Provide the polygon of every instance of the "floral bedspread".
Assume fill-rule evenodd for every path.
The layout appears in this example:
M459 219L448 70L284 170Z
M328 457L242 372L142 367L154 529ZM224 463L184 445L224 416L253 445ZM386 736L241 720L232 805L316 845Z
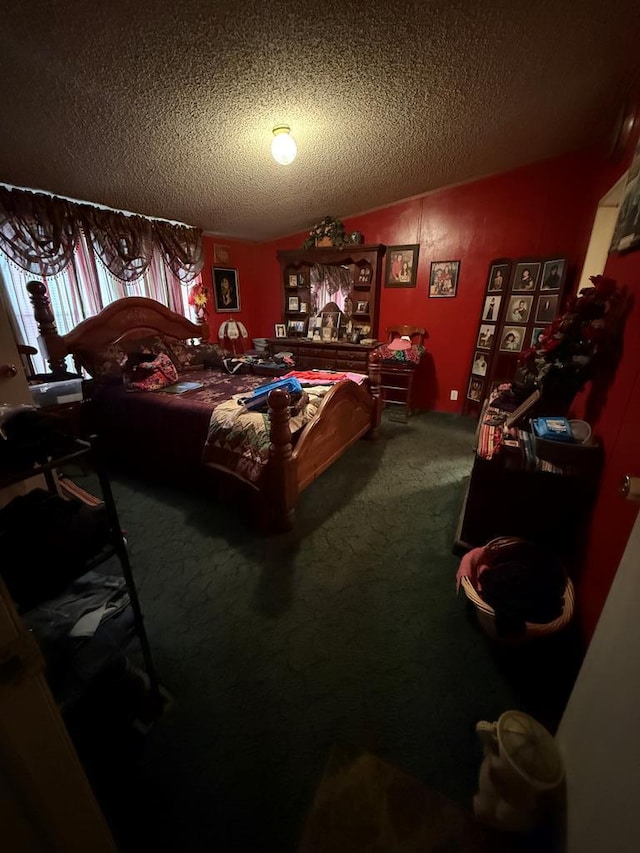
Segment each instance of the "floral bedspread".
M247 411L238 401L242 394L236 394L230 399L216 406L212 413L202 457L203 464L220 465L252 483L258 485L269 457L270 437L270 421L268 413ZM304 391L306 395L300 410L292 415L289 422L294 442L296 434L315 416L323 398L332 386L326 385L305 387Z

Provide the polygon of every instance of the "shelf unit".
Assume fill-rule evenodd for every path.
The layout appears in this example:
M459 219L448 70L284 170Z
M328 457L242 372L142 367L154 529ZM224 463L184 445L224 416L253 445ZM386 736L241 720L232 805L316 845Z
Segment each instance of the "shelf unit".
M166 694L159 684L145 627L137 589L109 478L101 462L97 438L91 437L89 441L78 439L71 440L65 449L43 463L36 464L27 470L5 472L0 475L0 489L23 482L39 475L43 475L49 494L60 495L60 482L59 469L76 464L94 471L99 483L102 497L96 500L97 505L103 506L107 521L107 533L104 540L96 544L100 546L95 555L83 561L82 570L76 577L94 570L114 556L118 558L129 599L135 632L137 636L149 685L146 709L149 721L158 716L166 701ZM38 518L33 518L34 529L38 530ZM0 527L0 539L8 532ZM56 555L51 553L51 562L57 562Z

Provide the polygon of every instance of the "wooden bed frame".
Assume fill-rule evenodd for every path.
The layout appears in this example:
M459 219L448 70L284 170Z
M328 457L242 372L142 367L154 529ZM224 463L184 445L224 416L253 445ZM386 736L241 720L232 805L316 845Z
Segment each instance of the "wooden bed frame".
M294 446L289 425L289 393L280 389L272 391L268 398L270 417L270 454L262 484L259 488L221 466L214 466L246 484L253 492L262 524L269 531L290 529L294 525L296 505L300 494L354 443L366 433L374 437L380 422L382 407L380 391L380 361L372 354L369 369L369 390L350 381L337 383L324 397L317 414L302 430ZM154 334L166 335L185 340L208 338L208 327L204 324L195 324L155 301L144 297L125 297L110 304L95 316L83 321L65 336L58 333L45 286L39 282L30 282L27 286L46 357L54 379L67 377L65 358L79 351L99 350L108 344L127 339L138 339Z

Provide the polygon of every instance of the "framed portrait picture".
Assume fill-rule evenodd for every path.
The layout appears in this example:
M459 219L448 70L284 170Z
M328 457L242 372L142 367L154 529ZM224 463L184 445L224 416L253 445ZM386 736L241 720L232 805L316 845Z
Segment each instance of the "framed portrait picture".
M387 248L386 259L386 266L384 282L385 287L416 287L416 279L420 244L408 244L410 245L391 246Z
M541 263L536 261L524 261L516 264L514 272L511 290L513 292L531 292L536 289L540 275Z
M340 321L340 312L323 312L321 315L321 332L323 340L331 340L337 337Z
M300 309L300 301L299 297L295 296L288 296L288 312L298 312Z
M302 313L307 313L308 307L307 303L302 301L301 301L299 305L299 311Z
M361 314L368 314L369 308L369 301L358 301L356 304L356 312L354 313Z
M484 381L481 378L471 377L468 388L467 398L478 403L482 401Z
M485 377L486 375L488 364L486 356L482 351L476 351L474 357L472 368L472 374L473 374Z
M498 317L502 297L498 295L488 295L485 299L482 315L482 320L487 321L495 322Z
M545 327L534 327L531 334L530 346L533 347L537 346L540 342L540 338L541 334L545 331Z
M288 286L291 288L296 288L298 285L298 275L296 274L289 274L288 279Z
M460 260L456 261L436 261L431 263L430 273L429 290L428 295L431 297L456 297L460 265Z
M214 265L228 265L230 262L230 248L226 245L214 244L213 251Z
M275 324L275 338L282 338L286 337L286 328L284 324Z
M566 259L551 259L544 263L541 280L541 291L559 291L564 282L566 269Z
M533 295L523 295L510 296L505 319L505 322L514 323L527 323L531 312L533 301Z
M357 284L369 284L371 279L371 275L372 271L370 266L364 266L360 268L356 281Z
M214 267L213 272L215 307L216 312L223 313L240 311L240 301L237 269L222 267Z
M559 295L550 293L540 294L538 299L535 317L535 323L548 323L552 322L556 315L558 309Z
M489 324L482 324L480 328L476 345L478 348L482 349L491 350L493 343L496 329L495 325Z
M524 338L526 330L524 327L510 326L505 325L503 330L499 348L501 352L521 352L523 348Z
M491 264L487 284L487 293L502 293L506 288L508 283L511 266L510 262L505 261Z
M611 244L609 252L617 251L621 252L636 250L640 245L640 141L639 141L628 172L621 202L619 208Z

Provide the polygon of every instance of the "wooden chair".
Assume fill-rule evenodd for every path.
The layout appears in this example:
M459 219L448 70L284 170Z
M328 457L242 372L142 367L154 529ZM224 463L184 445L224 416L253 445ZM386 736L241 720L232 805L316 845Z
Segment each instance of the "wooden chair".
M381 368L381 393L384 405L401 407L404 417L404 422L407 423L412 412L411 401L412 388L414 375L417 368L417 362L409 360L405 361L384 359ZM409 339L412 347L422 347L428 335L424 328L406 324L388 326L385 331L388 337L387 345L398 338L404 337Z

